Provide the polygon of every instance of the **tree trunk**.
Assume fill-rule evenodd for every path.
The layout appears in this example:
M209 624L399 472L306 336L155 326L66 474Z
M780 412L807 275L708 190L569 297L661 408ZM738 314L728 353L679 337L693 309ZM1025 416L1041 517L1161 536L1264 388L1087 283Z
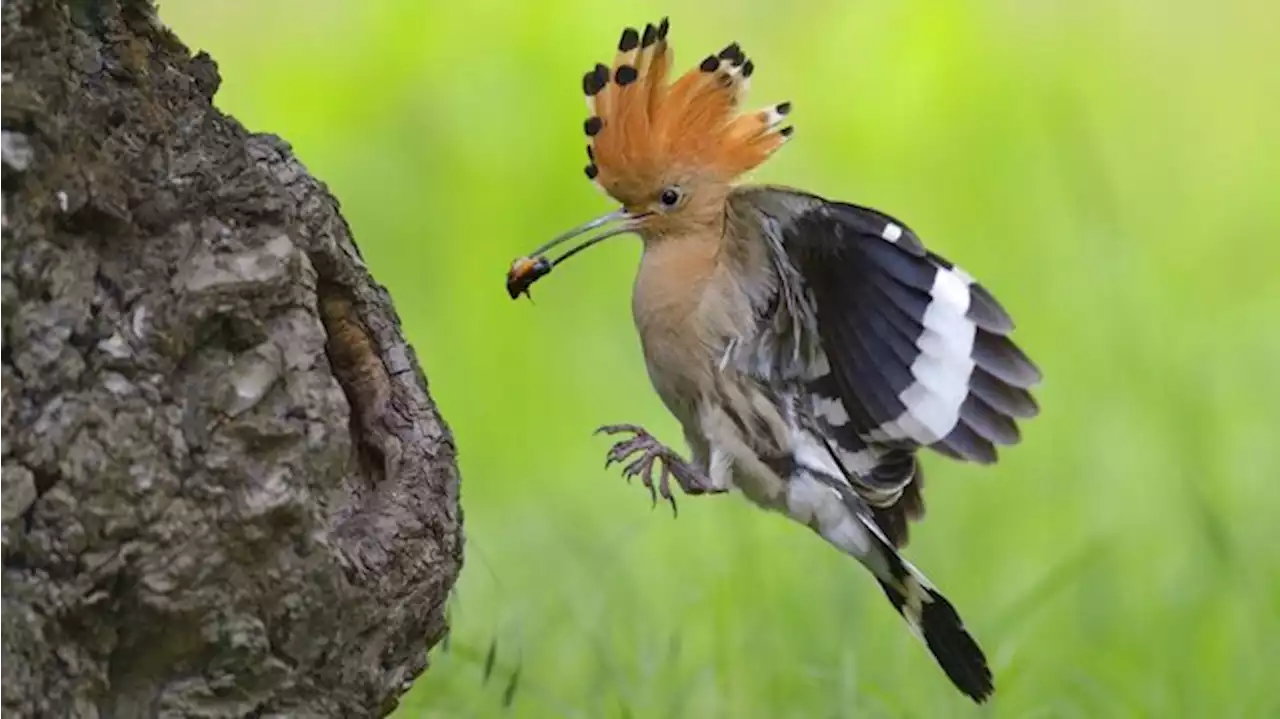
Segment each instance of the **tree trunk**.
M270 716L354 717L384 715L426 664L426 653L446 632L444 607L461 565L462 537L454 447L387 294L369 274L332 197L273 135L254 135L210 105L220 78L210 57L191 54L158 20L146 0L3 0L3 705L5 717Z

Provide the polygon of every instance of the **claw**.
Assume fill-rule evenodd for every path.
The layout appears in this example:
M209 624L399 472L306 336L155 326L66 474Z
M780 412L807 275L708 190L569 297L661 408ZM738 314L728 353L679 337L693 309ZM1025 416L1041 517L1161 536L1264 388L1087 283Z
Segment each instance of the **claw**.
M613 463L620 462L630 453L625 451L627 448L625 443L621 442L612 447L606 455L605 469L608 469Z
M629 481L634 477L640 474L641 470L648 460L648 456L642 456L641 458L626 466L623 470L623 474Z
M632 433L632 437L617 441L607 453L605 467L631 460L621 471L629 484L637 475L650 493L652 505L656 509L659 496L671 504L674 517L679 515L671 484L673 477L684 492L690 495L708 493L713 491L699 474L670 449L660 443L641 426L625 424L600 426L593 434L607 434ZM654 478L655 462L661 462L661 472L656 482Z
M639 476L643 485L650 491L653 504L656 505L657 497L652 476L653 466L655 459L654 455L647 453L624 470L624 475L628 475L628 482L632 476Z
M675 499L670 488L670 480L672 473L669 464L664 461L658 484L661 496L669 502L672 508L673 513L673 517L678 517L678 511Z

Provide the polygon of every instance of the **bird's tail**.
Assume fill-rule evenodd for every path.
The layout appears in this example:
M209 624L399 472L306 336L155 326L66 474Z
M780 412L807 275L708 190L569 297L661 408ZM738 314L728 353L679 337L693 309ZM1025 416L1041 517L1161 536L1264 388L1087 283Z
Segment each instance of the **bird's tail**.
M924 642L944 672L957 688L977 703L983 703L994 691L993 678L983 651L973 637L965 628L962 620L955 608L922 574L900 556L877 531L873 530L887 565L889 577L876 576L883 590L895 609L904 617L912 631Z

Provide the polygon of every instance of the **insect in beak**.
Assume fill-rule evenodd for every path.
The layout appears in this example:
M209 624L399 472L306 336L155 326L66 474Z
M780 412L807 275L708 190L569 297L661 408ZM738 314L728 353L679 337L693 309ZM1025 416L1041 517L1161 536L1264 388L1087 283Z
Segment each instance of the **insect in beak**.
M614 211L590 221L555 238L538 248L533 253L515 260L507 273L506 284L508 293L513 300L522 294L530 298L529 289L537 280L550 273L553 268L574 255L608 238L634 231L641 221L649 213L633 214L623 208ZM551 249L574 238L608 225L612 227L581 242L553 261L544 256Z
M515 299L522 294L531 299L529 289L533 283L550 272L553 266L551 262L544 257L521 257L514 261L507 274L506 287L511 298Z

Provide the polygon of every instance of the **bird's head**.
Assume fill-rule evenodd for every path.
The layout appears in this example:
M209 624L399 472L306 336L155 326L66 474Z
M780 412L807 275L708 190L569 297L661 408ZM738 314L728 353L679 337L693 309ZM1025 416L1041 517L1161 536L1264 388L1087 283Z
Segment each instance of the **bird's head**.
M508 274L508 289L513 299L562 260L609 237L635 231L650 241L685 234L702 226L713 227L723 215L726 198L734 179L761 164L792 135L792 127L782 125L791 105L785 102L751 112L740 111L755 67L734 42L672 81L668 79L673 54L667 39L669 24L665 18L660 24L623 30L612 67L600 63L582 77L582 86L590 113L583 126L588 139L586 176L622 206L556 238L514 264ZM599 229L552 263L542 256L552 247Z

